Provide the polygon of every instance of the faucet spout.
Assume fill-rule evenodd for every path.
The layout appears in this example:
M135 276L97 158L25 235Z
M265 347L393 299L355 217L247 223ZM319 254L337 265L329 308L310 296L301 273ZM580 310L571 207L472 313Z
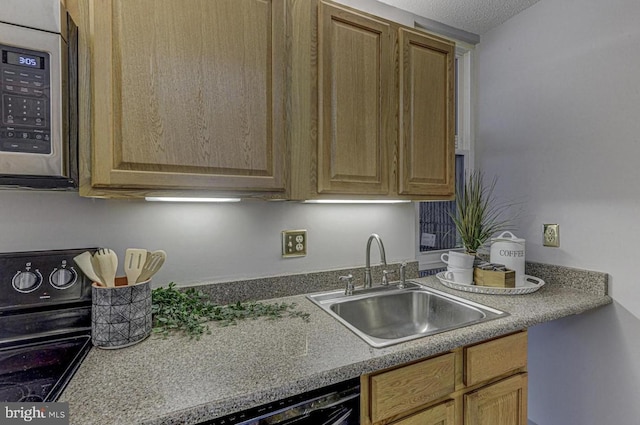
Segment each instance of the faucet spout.
M365 261L366 259L365 273L364 288L371 288L372 286L371 268L370 261L370 256L371 244L374 239L378 246L382 263L385 269L387 268L386 256L384 246L382 241L379 235L374 233L369 236L367 243Z

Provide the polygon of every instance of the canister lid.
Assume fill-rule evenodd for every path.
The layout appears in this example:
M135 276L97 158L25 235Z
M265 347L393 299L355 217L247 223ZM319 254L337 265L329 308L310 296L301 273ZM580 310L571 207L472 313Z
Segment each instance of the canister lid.
M524 244L525 243L525 239L516 237L514 234L509 231L506 231L496 237L491 239L491 242L512 242L520 244Z

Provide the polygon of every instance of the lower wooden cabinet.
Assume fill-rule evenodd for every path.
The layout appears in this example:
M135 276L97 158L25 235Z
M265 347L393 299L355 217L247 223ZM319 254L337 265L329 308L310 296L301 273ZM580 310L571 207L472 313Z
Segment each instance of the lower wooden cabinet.
M449 353L437 357L415 363L399 368L373 375L369 379L371 390L371 420L375 423L391 418L400 416L405 412L442 398L454 391L455 361L455 353Z
M527 332L521 332L464 348L465 369L464 372L464 385L471 386L525 367L527 363Z
M464 395L464 425L527 425L527 373L522 373Z
M523 331L468 346L457 348L451 352L361 377L361 424L370 425L527 425L527 332Z

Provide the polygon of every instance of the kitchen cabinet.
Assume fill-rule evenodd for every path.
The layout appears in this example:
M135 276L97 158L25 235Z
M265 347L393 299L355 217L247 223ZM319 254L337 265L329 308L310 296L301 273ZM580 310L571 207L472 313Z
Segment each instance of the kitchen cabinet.
M291 87L299 95L291 99L292 131L291 198L298 199L347 198L384 199L391 198L421 200L451 198L454 193L454 43L329 1L319 1L317 8L294 7L295 21L301 23L291 38Z
M388 424L406 425L419 424L474 425L526 425L527 421L527 332L525 331L460 348L438 356L361 377L361 423L369 425Z
M188 3L164 0L67 0L68 6L80 28L80 74L81 194L88 196L142 196L152 192L163 193L190 190L242 193L248 196L257 193L283 193L286 189L286 164L285 95L285 2L281 0L193 0Z
M450 400L448 401L426 409L418 413L396 422L393 424L400 425L454 425L455 417L454 400Z
M455 353L448 353L440 356L388 371L375 374L369 377L371 406L370 414L373 423L379 422L443 397L454 391L455 373Z
M454 193L455 173L454 159L455 155L454 100L454 78L453 73L454 49L451 43L405 28L399 28L399 46L400 60L399 65L400 93L399 116L399 161L398 194L403 195L451 197Z
M527 374L518 374L512 377L470 393L464 396L464 425L527 425L527 411L526 407L527 393Z
M325 198L426 200L452 198L454 191L454 44L448 41L368 14L323 0L194 0L187 4L168 0L67 0L67 6L79 27L79 74L80 194L85 196L136 197L194 192L295 200Z
M318 193L363 194L385 195L389 194L390 178L390 159L395 138L394 111L396 96L393 53L395 42L395 34L390 23L360 14L326 3L320 3L318 37L319 68L318 89L319 102L318 147Z

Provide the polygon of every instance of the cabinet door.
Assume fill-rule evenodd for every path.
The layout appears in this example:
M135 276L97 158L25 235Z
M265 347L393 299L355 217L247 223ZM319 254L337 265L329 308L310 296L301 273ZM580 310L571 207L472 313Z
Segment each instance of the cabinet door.
M446 401L447 402L434 406L416 414L394 423L394 425L454 425L455 417L455 404L453 400Z
M284 22L283 2L279 0L192 0L185 2L170 0L87 0L90 17L92 93L92 186L97 187L148 188L191 188L275 191L284 189L284 132L283 89Z
M374 423L401 416L411 411L452 393L455 388L455 353L448 353L443 355L371 376L370 380L371 390L370 388L371 406L370 413L371 419Z
M389 148L395 146L394 125L392 121L395 109L395 84L393 55L394 37L389 23L324 3L320 3L319 20L319 62L318 189L318 193L353 194L365 195L370 194L386 195L389 191Z
M527 425L527 373L522 373L485 387L464 396L464 425Z
M399 162L399 194L404 195L429 195L445 197L453 196L455 179L454 160L455 151L454 102L454 48L453 44L407 29L399 28L400 61Z
M464 381L465 385L470 386L511 373L512 374L525 368L527 364L527 343L528 333L524 331L502 337L470 346L464 348Z

